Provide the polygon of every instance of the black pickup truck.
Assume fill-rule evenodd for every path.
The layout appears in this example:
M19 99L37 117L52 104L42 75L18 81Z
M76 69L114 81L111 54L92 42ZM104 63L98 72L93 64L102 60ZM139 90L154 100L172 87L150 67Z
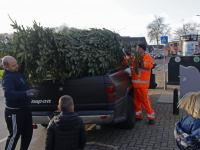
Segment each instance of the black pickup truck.
M109 71L106 75L100 76L83 77L79 78L71 79L66 80L64 84L63 84L58 81L50 80L46 80L42 83L37 88L40 92L39 96L35 99L32 100L31 107L33 119L33 123L40 124L46 126L49 122L49 118L57 109L58 101L61 96L65 95L69 95L73 98L74 102L74 107L75 111L82 119L85 124L102 124L119 123L120 126L124 128L132 128L135 123L135 108L133 100L133 91L131 81L131 73L130 68L117 68Z

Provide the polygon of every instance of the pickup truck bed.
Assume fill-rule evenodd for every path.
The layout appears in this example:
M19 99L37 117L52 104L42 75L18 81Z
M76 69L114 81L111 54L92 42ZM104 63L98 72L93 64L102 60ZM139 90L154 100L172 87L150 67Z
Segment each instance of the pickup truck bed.
M32 112L33 119L33 123L42 124L48 124L50 118L52 118L53 114L57 109L58 101L61 96L65 95L69 95L73 98L75 111L82 119L85 124L90 124L92 123L99 124L120 123L122 127L131 128L135 125L135 114L134 109L135 109L132 96L133 91L132 89L131 78L130 76L131 72L129 68L121 68L121 69L109 71L108 75L86 77L70 79L66 80L64 84L60 83L57 79L56 81L50 80L46 80L40 85L37 88L40 92L37 98L32 100L31 108Z

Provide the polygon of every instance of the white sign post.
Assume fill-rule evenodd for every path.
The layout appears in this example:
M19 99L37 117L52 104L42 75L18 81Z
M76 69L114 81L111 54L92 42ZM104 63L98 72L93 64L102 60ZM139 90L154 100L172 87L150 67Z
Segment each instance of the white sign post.
M166 77L165 64L165 45L163 47L164 56L163 60L164 58L163 62L164 72L164 90L167 90L167 84ZM168 43L168 37L166 36L162 36L161 39L161 44L169 44Z

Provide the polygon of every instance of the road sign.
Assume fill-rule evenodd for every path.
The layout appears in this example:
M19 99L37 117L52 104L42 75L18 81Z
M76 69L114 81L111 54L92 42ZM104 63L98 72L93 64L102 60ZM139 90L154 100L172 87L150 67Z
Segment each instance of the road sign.
M162 36L161 39L161 44L168 44L168 37L166 36Z
M164 90L167 90L167 83L166 78L165 65L165 57L166 59L164 47L163 45L164 59L163 57L164 69ZM168 37L166 36L162 36L161 39L161 44L168 44Z

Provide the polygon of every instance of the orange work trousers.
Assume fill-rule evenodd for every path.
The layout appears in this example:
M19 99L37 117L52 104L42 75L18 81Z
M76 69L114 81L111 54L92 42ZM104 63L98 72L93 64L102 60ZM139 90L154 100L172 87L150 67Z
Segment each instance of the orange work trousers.
M150 98L148 94L148 88L134 88L134 92L133 101L134 99L135 108L136 118L141 119L142 119L143 115L142 114L142 109L141 104L145 110L147 114L147 116L149 119L150 120L154 120L155 118L155 114L153 109L152 108L151 102Z

